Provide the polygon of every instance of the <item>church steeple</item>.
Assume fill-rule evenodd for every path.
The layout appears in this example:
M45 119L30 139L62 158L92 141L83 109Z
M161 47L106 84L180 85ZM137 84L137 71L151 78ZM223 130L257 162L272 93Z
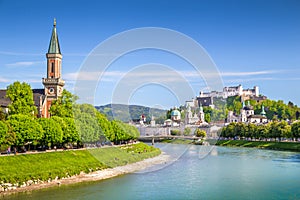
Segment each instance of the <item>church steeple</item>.
M49 112L48 112L51 106L52 101L57 99L62 95L63 87L65 83L62 79L61 72L62 55L60 49L56 28L56 21L54 18L54 21L50 43L48 51L46 54L47 62L47 77L43 79L44 90L46 97L46 105L44 115L44 117L50 117Z
M48 50L48 53L53 54L61 54L60 47L57 34L56 29L56 20L54 17L54 22L52 32L50 43Z

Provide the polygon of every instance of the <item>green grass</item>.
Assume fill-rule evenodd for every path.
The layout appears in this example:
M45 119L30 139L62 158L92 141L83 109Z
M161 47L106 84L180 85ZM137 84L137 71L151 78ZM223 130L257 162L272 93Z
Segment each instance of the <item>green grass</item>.
M52 179L66 177L78 174L81 172L87 172L124 165L142 160L146 158L153 157L160 154L160 150L142 143L130 145L126 147L121 147L102 148L86 150L62 151L58 152L31 154L4 156L0 156L0 182L5 183L17 183L21 184L29 180L38 180L45 181Z
M95 149L93 149L89 150L91 154L103 164L109 167L123 166L124 165L140 161L141 160L159 155L161 152L160 150L151 146L147 145L143 143L139 143L137 144L125 146L118 148Z
M178 139L164 139L166 140L162 140L161 143L165 143L178 144L193 144L193 141L192 140Z
M216 144L216 145L223 146L227 146L246 147L253 147L267 149L276 150L295 151L300 152L300 143L288 142L281 142L263 141L254 141L236 140L219 140Z

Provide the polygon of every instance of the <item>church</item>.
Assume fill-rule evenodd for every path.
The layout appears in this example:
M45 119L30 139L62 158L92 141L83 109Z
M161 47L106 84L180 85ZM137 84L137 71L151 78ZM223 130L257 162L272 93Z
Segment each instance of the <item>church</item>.
M45 88L41 89L32 89L34 102L38 112L36 117L49 118L50 116L49 109L50 109L52 102L62 95L63 88L65 83L62 79L61 71L62 61L62 54L61 54L59 42L56 27L56 21L54 18L54 22L48 51L46 54L47 64L47 73L46 78L42 78L42 82ZM10 103L10 99L6 97L6 90L0 90L0 108L6 113L8 113L8 108L7 108Z

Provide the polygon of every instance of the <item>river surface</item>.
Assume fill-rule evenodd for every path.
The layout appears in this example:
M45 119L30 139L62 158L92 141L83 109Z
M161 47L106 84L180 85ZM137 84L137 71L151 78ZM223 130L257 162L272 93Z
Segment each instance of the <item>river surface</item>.
M83 183L57 187L24 193L5 196L4 199L25 199L38 200L42 199L53 200L77 200L81 199L90 200L107 199L111 200L118 199L184 199L300 199L300 153L265 150L250 148L215 147L209 155L203 156L202 146L166 144L155 144L172 157L172 161L159 165L137 173L129 174L101 181L89 183Z

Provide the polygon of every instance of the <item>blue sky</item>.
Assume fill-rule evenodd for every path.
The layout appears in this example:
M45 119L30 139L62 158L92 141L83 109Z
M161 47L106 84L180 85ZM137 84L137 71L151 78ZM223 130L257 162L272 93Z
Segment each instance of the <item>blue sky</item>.
M48 48L53 22L53 18L57 18L57 28L63 59L63 78L66 82L66 89L73 91L74 83L82 64L92 50L103 41L116 34L131 29L145 27L159 27L171 29L182 33L192 38L202 46L214 61L221 75L225 86L231 86L242 84L244 88L251 88L255 85L259 85L261 93L272 99L290 101L300 106L300 2L296 0L271 0L257 1L237 0L211 1L207 0L189 1L169 1L165 0L139 1L58 1L0 0L0 88L6 88L8 84L16 80L28 82L34 88L42 88L41 78L46 75L46 59L45 54ZM123 76L135 67L147 63L159 63L169 66L183 75L193 88L194 96L198 95L199 91L205 89L205 81L193 76L192 67L181 58L166 52L146 49L123 56L111 65L100 81L96 91L94 105L100 105L110 103L116 86ZM171 91L157 84L151 85L141 85L138 90L132 93L128 103L167 108L181 104L176 98L176 91ZM135 79L144 78L137 75ZM193 96L187 96L187 101Z

